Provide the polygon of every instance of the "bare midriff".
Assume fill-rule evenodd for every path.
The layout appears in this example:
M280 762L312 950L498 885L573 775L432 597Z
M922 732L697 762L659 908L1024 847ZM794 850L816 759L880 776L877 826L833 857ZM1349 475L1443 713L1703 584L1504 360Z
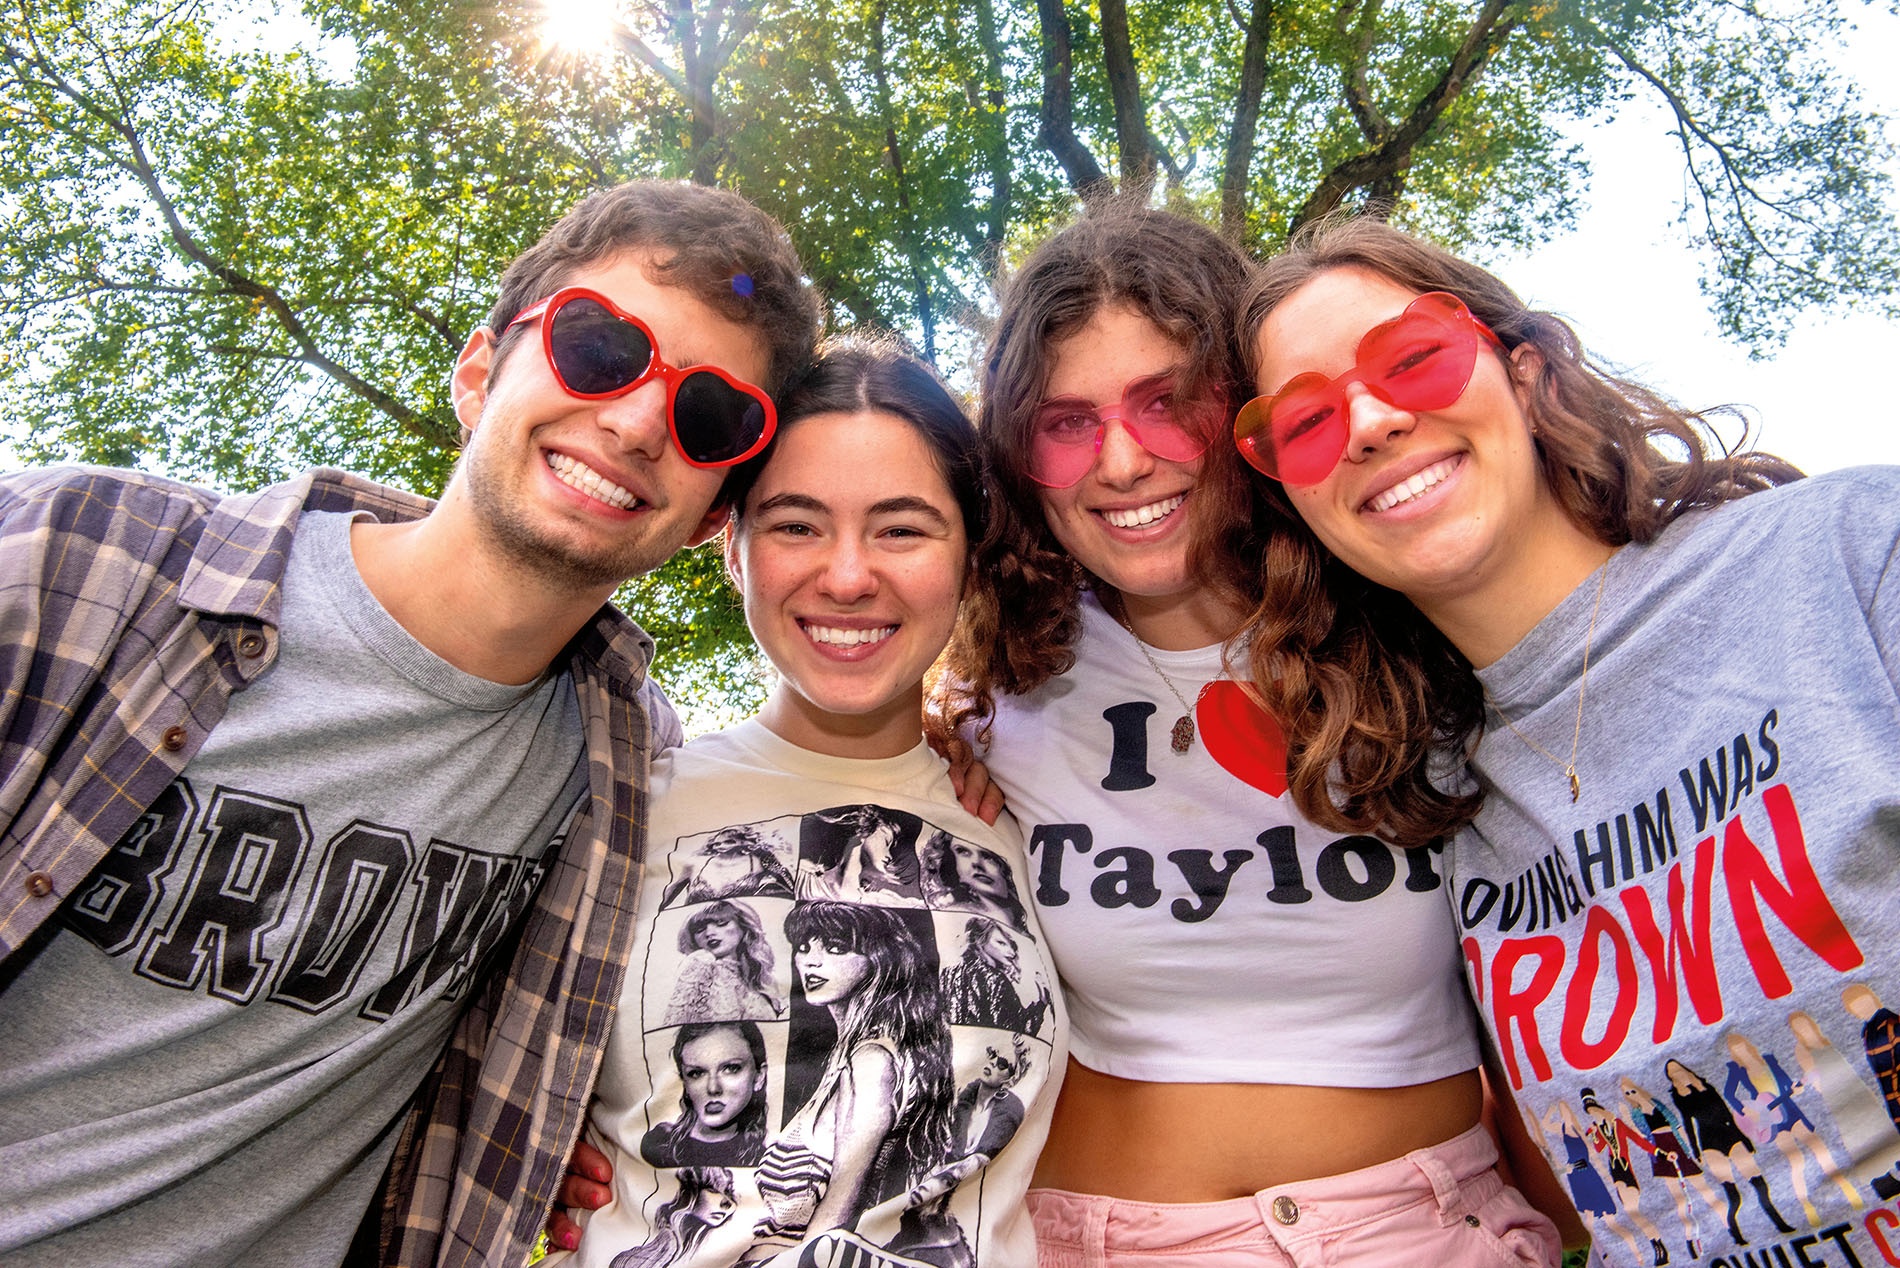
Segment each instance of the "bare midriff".
M1361 1169L1452 1139L1479 1122L1483 1092L1477 1070L1426 1083L1392 1088L1335 1088L1298 1085L1161 1083L1126 1080L1097 1072L1070 1060L1046 1147L1035 1171L1035 1186L1156 1203L1208 1202L1244 1197L1278 1185Z

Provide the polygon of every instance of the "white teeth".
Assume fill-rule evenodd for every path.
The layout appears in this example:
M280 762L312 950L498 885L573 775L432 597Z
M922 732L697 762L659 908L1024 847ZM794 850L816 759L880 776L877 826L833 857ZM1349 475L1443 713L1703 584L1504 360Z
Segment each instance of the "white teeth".
M853 646L880 641L892 635L896 629L896 625L874 628L850 629L812 625L805 625L805 630L812 640L819 643L846 646Z
M1177 496L1131 510L1103 510L1104 518L1113 526L1120 528L1134 528L1148 525L1168 516L1184 502L1184 495Z
M605 479L585 464L563 454L549 452L546 457L547 464L562 482L602 502L620 509L630 509L639 499L629 491Z
M1416 498L1448 477L1460 463L1461 459L1453 458L1445 460L1417 473L1370 500L1367 505L1369 510L1376 513L1385 511Z

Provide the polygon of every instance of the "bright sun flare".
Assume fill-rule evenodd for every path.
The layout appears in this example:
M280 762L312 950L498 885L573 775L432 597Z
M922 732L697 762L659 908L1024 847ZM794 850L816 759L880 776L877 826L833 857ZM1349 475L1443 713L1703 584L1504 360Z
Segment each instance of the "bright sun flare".
M612 47L614 29L621 19L618 0L543 0L543 34L548 45L573 54L605 53Z

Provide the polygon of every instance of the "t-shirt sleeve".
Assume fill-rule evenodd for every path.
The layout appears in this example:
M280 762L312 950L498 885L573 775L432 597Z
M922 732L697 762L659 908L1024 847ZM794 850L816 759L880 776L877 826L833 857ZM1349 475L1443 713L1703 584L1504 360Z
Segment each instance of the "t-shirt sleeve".
M650 752L657 754L666 749L677 747L685 742L683 728L674 707L657 681L649 675L641 687L641 701L648 714L651 733Z

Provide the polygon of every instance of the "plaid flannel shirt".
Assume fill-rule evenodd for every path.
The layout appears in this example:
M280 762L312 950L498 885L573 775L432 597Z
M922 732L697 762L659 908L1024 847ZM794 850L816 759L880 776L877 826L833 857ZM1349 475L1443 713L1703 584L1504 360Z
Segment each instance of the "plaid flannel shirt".
M384 522L420 518L431 503L340 472L318 471L253 494L228 496L126 471L68 467L0 476L0 965L20 951L179 773L222 717L231 697L275 661L281 582L298 516L305 510L369 511ZM512 963L477 989L442 1059L421 1088L402 1130L379 1212L373 1210L360 1243L389 1264L522 1264L555 1193L582 1123L628 956L647 813L647 753L679 741L678 719L645 673L652 640L619 613L607 608L567 648L587 738L590 793L525 922Z

